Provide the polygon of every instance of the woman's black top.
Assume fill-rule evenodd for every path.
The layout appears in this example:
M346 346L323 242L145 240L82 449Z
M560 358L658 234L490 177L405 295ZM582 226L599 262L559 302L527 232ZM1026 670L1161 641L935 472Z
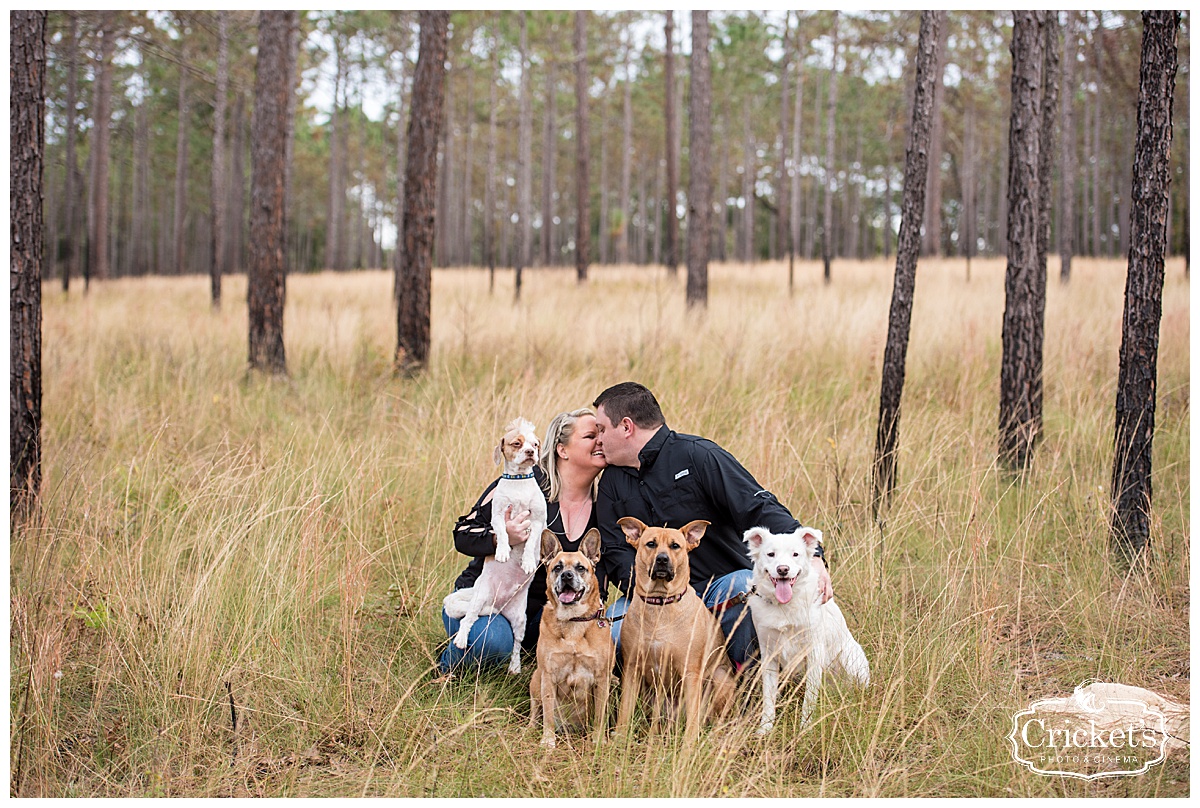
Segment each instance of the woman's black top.
M492 504L490 497L498 480L488 486L468 513L458 518L453 533L455 548L472 559L454 583L454 590L472 586L482 572L484 558L495 554L494 534L491 526L492 516ZM542 610L547 601L546 571L544 565L539 565L531 582L527 604L527 626L522 646L529 651L536 648ZM577 551L583 535L590 529L597 526L595 505L579 540L568 541L558 502L547 502L547 528L557 535L561 547L568 552ZM549 491L549 480L540 468L534 467L534 475L545 494ZM600 580L602 598L606 596L607 581ZM541 539L532 536L531 541Z

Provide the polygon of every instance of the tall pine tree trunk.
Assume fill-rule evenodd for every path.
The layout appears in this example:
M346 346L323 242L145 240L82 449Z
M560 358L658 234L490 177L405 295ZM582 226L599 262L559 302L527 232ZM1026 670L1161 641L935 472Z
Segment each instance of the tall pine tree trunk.
M939 31L945 23L945 12L924 11L921 16L916 58L916 75L913 107L906 151L901 218L893 292L889 314L888 333L884 356L873 471L873 506L876 514L888 503L896 487L896 455L914 289L926 195L936 71L939 61L938 50L942 41Z
M797 50L793 60L796 66L795 97L793 107L791 160L792 165L788 252L789 260L788 282L789 294L794 293L794 262L801 235L801 177L800 166L802 158L802 122L804 75L802 64L801 51ZM798 42L802 42L799 22L798 18L796 38Z
M44 260L43 223L43 185L45 137L46 11L10 11L10 455L10 515L17 519L27 514L37 502L41 486L42 422L41 338L41 277Z
M1009 138L1008 209L1008 255L1005 286L1006 300L1002 333L1002 357L999 420L999 459L1010 470L1027 471L1042 429L1042 366L1044 315L1044 284L1038 285L1039 201L1040 197L1039 152L1043 54L1042 20L1046 12L1014 11L1012 46L1011 112Z
M555 185L557 126L555 109L556 91L556 62L550 58L546 64L546 96L543 135L542 170L542 217L541 264L547 267L555 263L553 254L554 210L553 194Z
M78 12L68 11L69 28L67 34L67 47L66 66L68 71L65 115L66 141L66 162L64 195L65 207L66 253L63 263L61 279L63 292L69 291L70 277L78 272L78 247L77 242L79 235L76 181L78 172L76 152L77 134L76 113L78 86Z
M333 38L336 64L333 103L329 127L329 180L327 208L326 238L324 256L325 269L342 269L342 228L345 191L343 185L341 169L345 144L341 98L344 93L345 67L341 43L336 33Z
M678 153L676 149L676 131L679 126L675 92L675 71L674 24L673 12L669 10L666 14L665 29L666 42L664 60L664 104L666 159L666 203L665 207L666 225L666 265L672 276L678 272L678 219L675 212L678 184ZM689 247L689 274L691 260Z
M823 219L822 254L824 269L824 281L827 285L831 280L831 263L833 255L834 234L833 229L833 180L835 168L835 128L837 85L838 35L838 12L834 11L831 37L832 41L831 49L832 53L827 104L824 215Z
M178 115L176 150L176 164L173 232L174 256L172 274L182 274L186 271L185 264L185 244L186 236L188 147L190 116L188 89L189 70L186 66L187 50L185 45L181 55L181 62L179 66ZM180 19L180 29L185 26Z
M408 152L405 187L406 195L401 287L398 310L398 344L395 359L396 370L411 376L427 367L430 348L431 287L434 234L436 230L437 166L437 149L442 123L445 94L444 89L449 20L449 11L420 11L420 35L419 55L415 73L408 130Z
M790 33L790 15L785 11L785 29L782 37L783 57L780 64L780 100L779 143L775 182L777 206L776 225L776 237L773 245L771 259L775 260L787 253L788 247L790 195L786 190L789 121L790 80L792 53Z
M491 32L491 69L489 83L489 102L486 183L484 198L483 247L484 255L483 260L489 271L489 294L494 292L496 257L495 237L496 209L495 191L497 164L496 146L497 130L497 84L499 77L499 42L497 12L493 12Z
M95 109L93 117L93 142L91 151L92 203L87 251L88 270L85 275L85 292L89 279L106 280L110 273L107 246L109 238L109 165L112 81L115 34L110 16L114 12L99 12L102 16L100 35L101 39L100 57L95 85Z
M1040 118L1038 175L1039 179L1037 250L1038 272L1035 279L1038 288L1036 294L1044 303L1046 291L1047 258L1051 234L1051 215L1052 175L1054 160L1054 130L1058 113L1059 93L1058 81L1060 68L1057 12L1051 11L1044 14L1041 27L1043 40L1042 94Z
M221 297L221 283L225 268L225 243L227 228L225 204L227 197L225 174L226 160L225 137L228 77L228 11L216 11L217 18L218 52L213 127L213 148L211 181L212 227L212 251L210 271L210 283L213 308L219 308Z
M576 241L576 261L577 283L586 283L590 258L590 200L589 177L589 131L587 86L588 82L586 36L586 11L576 11L574 36L576 77L576 188L577 210Z
M393 299L398 302L400 290L400 279L402 271L402 252L405 194L405 184L406 123L404 97L404 87L405 83L404 68L407 59L400 60L400 72L396 80L397 88L397 110L398 116L396 146L397 193L396 204L396 216L397 238L395 251L393 257ZM485 228L485 239L489 236Z
M296 11L260 11L254 109L251 130L252 147L250 245L248 277L249 365L251 369L277 374L287 373L283 336L283 312L285 300L287 175L288 133L292 125L289 113L295 57L292 32L298 21Z
M707 11L692 11L691 85L689 107L690 132L689 137L690 174L688 195L687 264L686 300L688 308L707 307L708 285L709 236L711 215L711 70L709 48L709 24ZM669 219L674 217L673 200L669 200Z
M1112 545L1119 555L1129 558L1144 556L1150 537L1150 512L1152 501L1152 446L1155 426L1157 354L1161 316L1172 137L1172 103L1178 64L1177 39L1180 17L1179 11L1143 11L1143 31L1132 196L1131 234L1116 404L1115 450L1112 479Z
M743 103L742 117L743 125L743 170L741 195L745 203L742 209L742 236L740 261L750 265L754 259L754 212L755 204L756 148L751 129L750 95L746 94L742 97Z
M941 35L942 39L938 47L938 63L935 68L935 89L933 102L928 184L929 188L926 196L925 229L922 251L925 255L937 256L941 253L942 162L943 149L944 115L943 111L945 58L949 26L943 25Z
M624 60L625 73L623 85L622 128L622 153L620 199L621 209L621 228L617 242L617 264L629 264L629 249L632 225L631 191L633 110L632 103L632 92L633 82L630 71L631 41L626 41Z
M1060 282L1068 283L1071 275L1071 265L1075 250L1076 237L1075 206L1077 177L1075 119L1073 105L1076 69L1076 29L1074 24L1075 12L1069 10L1065 12L1064 45L1061 83L1062 93L1062 136L1060 214L1059 223Z
M514 300L519 301L521 292L523 269L529 264L531 252L532 228L531 195L532 173L532 130L531 67L528 52L527 12L523 10L520 14L520 40L519 53L521 66L518 131L519 152L517 185L518 207L518 236L516 254Z

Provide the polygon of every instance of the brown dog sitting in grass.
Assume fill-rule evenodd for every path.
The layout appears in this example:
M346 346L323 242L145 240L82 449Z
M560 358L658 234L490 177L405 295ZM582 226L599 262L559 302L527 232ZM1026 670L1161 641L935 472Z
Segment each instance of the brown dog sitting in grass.
M616 652L608 622L605 616L595 569L600 557L601 537L594 527L583 536L577 552L562 552L556 534L547 529L541 535L541 556L546 565L548 601L542 612L537 649L537 665L530 682L531 708L530 726L535 726L540 711L543 723L542 744L554 748L556 724L586 732L590 717L596 743L601 743L607 726L608 703Z
M721 715L732 705L735 695L735 677L725 650L725 638L716 619L690 584L688 553L698 546L709 522L696 519L680 529L649 527L631 516L617 520L630 544L637 548L634 577L634 591L621 633L622 661L622 692L616 730L627 729L640 691L649 688L653 699L653 721L657 723L664 701L671 716L681 694L686 719L685 739L695 738L707 717Z

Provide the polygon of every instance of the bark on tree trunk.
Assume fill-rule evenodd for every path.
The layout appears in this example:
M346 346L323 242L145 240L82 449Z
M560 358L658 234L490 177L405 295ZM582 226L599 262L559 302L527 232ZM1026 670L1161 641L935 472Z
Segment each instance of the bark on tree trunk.
M929 188L926 196L925 229L922 250L923 254L932 256L941 255L941 243L942 167L944 120L943 112L945 57L949 26L945 24L940 35L942 39L938 45L938 63L935 68L935 89L933 102L928 184Z
M901 218L893 292L890 306L888 332L884 356L873 471L873 507L876 514L889 503L896 486L896 454L908 341L909 337L917 260L920 253L921 227L925 208L933 108L938 50L942 41L938 33L945 23L945 12L924 11L921 16L916 58L916 75L912 114L906 150Z
M109 229L109 152L111 137L110 129L112 82L112 63L115 35L109 15L113 12L100 12L103 16L100 33L101 39L100 59L95 87L94 141L92 145L92 189L93 205L87 251L88 270L85 276L85 292L89 279L106 280L109 276L109 258L107 248Z
M788 287L790 296L794 291L794 265L795 255L800 242L801 212L801 178L800 165L802 157L802 120L804 76L802 65L801 51L797 50L794 60L796 66L795 97L793 107L791 161L792 165L788 252L789 260ZM798 18L796 35L798 43L802 42L800 27Z
M826 134L825 192L822 243L823 273L824 282L828 284L831 280L831 265L834 239L833 226L833 182L835 158L835 127L837 84L838 34L838 12L834 11L832 33L832 56L827 104Z
M42 395L41 364L41 274L44 261L43 224L43 181L45 138L45 95L46 53L45 36L47 11L10 11L10 461L10 516L15 519L25 516L36 506L41 486L41 427Z
M1038 294L1038 206L1040 197L1039 154L1043 44L1041 26L1045 11L1015 11L1012 44L1012 106L1009 135L1008 210L1008 256L1005 287L1006 299L1002 333L1002 357L999 420L999 460L1010 470L1023 471L1029 468L1042 425L1042 364L1045 297Z
M496 257L495 241L496 213L495 189L497 162L496 150L497 104L497 84L499 77L499 37L497 27L497 15L494 11L492 20L491 35L491 69L489 87L489 109L487 155L487 183L485 188L484 211L484 234L483 239L484 261L489 271L489 294L494 293Z
M577 284L586 283L590 258L590 201L589 178L589 132L587 86L588 81L586 41L586 11L575 11L576 106L576 187L577 209L576 238L576 260Z
M340 38L335 34L333 38L336 64L333 104L330 121L329 150L329 179L325 251L325 269L342 269L342 223L345 192L341 170L343 152L345 148L341 109L345 78L345 67Z
M286 269L287 141L292 122L288 114L295 60L292 32L297 23L297 11L261 11L260 15L254 109L252 122L251 231L248 282L249 342L249 369L278 374L287 373L283 336L283 317Z
M408 154L405 185L407 197L405 207L403 272L398 310L398 344L394 365L399 372L411 376L427 367L430 348L430 328L433 243L436 222L437 146L443 121L445 64L447 50L449 11L420 11L420 53L415 73L408 131Z
M531 251L532 229L531 214L532 149L531 67L528 56L527 12L523 10L520 14L520 38L519 53L521 65L518 134L519 149L517 186L518 204L518 237L516 249L514 301L520 301L523 269L529 264Z
M711 201L711 172L710 159L711 137L711 72L709 48L709 24L707 11L692 11L692 35L689 150L691 168L688 193L687 264L686 302L688 308L707 308L708 286L709 233Z
M224 272L225 244L227 226L225 207L227 192L225 185L225 135L228 77L228 11L216 11L217 18L218 50L214 112L211 203L212 207L212 251L210 271L210 280L212 304L214 308L220 308L222 276Z
M233 134L231 168L231 177L227 218L229 225L229 237L226 241L227 256L225 266L228 272L243 270L246 214L245 209L246 181L244 164L246 123L245 118L245 96L240 90L236 96L233 118Z
M1042 95L1040 117L1038 177L1039 181L1037 244L1037 257L1038 271L1035 277L1036 295L1044 303L1046 292L1047 270L1047 258L1051 235L1051 215L1052 177L1054 157L1054 128L1058 113L1059 93L1058 81L1060 67L1057 12L1049 11L1044 14L1041 26L1041 35L1043 39Z
M1178 61L1177 38L1180 19L1179 11L1147 11L1142 13L1143 30L1132 198L1131 233L1116 406L1115 450L1112 479L1113 516L1111 525L1112 545L1117 554L1128 559L1144 557L1149 543L1152 496L1152 445L1155 427L1157 351L1161 317L1172 134L1172 105Z
M775 260L787 253L790 216L790 194L786 192L788 142L790 78L790 66L792 58L791 40L789 36L790 28L790 15L785 11L785 27L782 39L783 55L780 66L780 107L778 156L775 183L777 206L776 225L776 234L771 259Z
M77 241L79 232L76 198L77 159L76 154L77 129L76 118L78 79L78 12L68 11L69 26L66 58L68 75L66 102L66 161L64 198L65 206L66 253L62 266L62 291L69 292L70 276L78 273L77 265L78 255Z
M666 178L665 207L666 266L672 275L678 274L678 220L675 212L678 184L678 154L676 150L676 130L679 126L675 92L674 45L674 20L672 11L667 11L665 25L666 43L664 69ZM689 275L691 270L689 245Z
M188 93L188 85L189 71L186 66L187 50L184 46L179 66L178 119L176 148L175 189L173 232L174 256L172 274L184 274L186 270L185 265L185 248L187 205L188 140L190 112ZM182 19L179 24L182 30L184 24Z
M546 98L543 137L542 169L543 173L542 204L542 266L550 266L555 263L553 254L554 210L553 194L555 183L555 175L557 147L557 124L555 110L556 82L556 63L551 58L546 65Z
M630 61L632 42L626 41L624 57L625 74L624 78L622 134L621 201L621 227L617 242L617 264L629 264L629 249L631 230L631 200L632 140L633 115L632 108L632 92L633 82L630 73Z
M755 162L755 146L750 125L751 116L750 107L750 95L743 95L743 147L744 151L742 185L741 194L745 204L742 210L742 248L740 257L742 262L749 265L754 261L754 219L755 197L755 177L757 170Z

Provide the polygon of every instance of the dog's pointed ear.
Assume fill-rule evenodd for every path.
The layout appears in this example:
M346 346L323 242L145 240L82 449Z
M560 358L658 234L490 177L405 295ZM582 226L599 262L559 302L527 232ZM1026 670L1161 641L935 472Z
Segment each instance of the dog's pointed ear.
M744 533L743 541L747 544L751 551L757 550L761 547L762 543L769 534L767 528L759 526L751 528Z
M819 529L808 527L801 527L799 531L801 537L810 549L814 548L823 541L823 533Z
M541 559L542 563L547 563L561 551L561 547L557 535L552 531L548 529L544 529L541 538Z
M695 520L683 526L680 530L684 535L688 552L690 552L698 546L710 522L703 520Z
M581 541L580 548L581 552L594 564L598 564L601 553L601 536L597 528L591 528L586 532Z
M623 517L617 520L619 525L625 534L628 543L636 547L640 538L647 526L635 517Z

